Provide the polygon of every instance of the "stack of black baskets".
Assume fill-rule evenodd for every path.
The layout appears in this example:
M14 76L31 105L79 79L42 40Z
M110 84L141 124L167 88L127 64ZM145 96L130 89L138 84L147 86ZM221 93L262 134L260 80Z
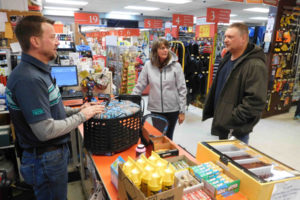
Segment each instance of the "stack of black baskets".
M123 151L127 149L138 142L140 132L141 128L141 119L143 115L143 111L144 107L141 96L137 95L121 95L116 99L123 100L129 100L141 106L140 111L132 115L120 118L110 119L96 119L92 118L84 123L84 145L92 154L105 155L112 155L115 153Z

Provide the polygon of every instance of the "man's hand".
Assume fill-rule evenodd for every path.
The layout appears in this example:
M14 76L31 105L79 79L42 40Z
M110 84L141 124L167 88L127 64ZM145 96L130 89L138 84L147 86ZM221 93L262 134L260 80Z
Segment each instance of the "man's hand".
M86 107L82 109L81 109L80 113L81 111L84 115L86 119L87 120L91 118L95 115L103 112L103 111L105 107L106 106L100 105L90 105Z
M80 109L81 110L90 106L94 105L98 105L101 103L99 102L87 102L81 106Z
M184 113L180 113L178 117L178 123L181 124L182 124L185 119L185 114Z

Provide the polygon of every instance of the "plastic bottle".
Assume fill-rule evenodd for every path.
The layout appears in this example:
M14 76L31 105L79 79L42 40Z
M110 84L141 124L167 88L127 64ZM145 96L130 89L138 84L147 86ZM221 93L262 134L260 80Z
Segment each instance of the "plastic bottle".
M136 167L132 169L130 173L130 176L129 177L132 182L136 185L136 187L140 189L141 187L141 174L142 174L141 170L140 170Z
M164 174L162 180L162 190L165 191L173 188L174 184L174 172L171 168L167 168L164 170Z
M146 151L145 145L144 147L144 144L138 144L136 148L136 157L137 159L140 158L140 157L143 153L144 155Z
M133 160L129 157L128 156L128 161L124 163L123 167L122 168L123 172L124 170L125 175L129 177L130 173L134 166L134 162L131 161Z
M154 172L154 168L151 164L147 163L145 167L142 175L141 184L141 190L145 195L146 197L148 193L148 183L150 179L153 172Z
M141 155L141 156L136 162L136 163L139 167L143 169L145 167L147 158L146 159L145 155Z
M156 194L162 192L162 183L161 176L158 172L154 172L151 176L151 178L149 182L148 183L148 196L151 196Z

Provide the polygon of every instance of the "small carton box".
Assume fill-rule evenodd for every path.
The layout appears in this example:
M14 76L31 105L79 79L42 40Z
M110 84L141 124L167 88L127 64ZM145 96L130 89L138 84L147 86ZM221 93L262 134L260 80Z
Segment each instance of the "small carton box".
M164 159L168 161L175 167L176 170L181 170L189 168L191 166L193 166L198 165L198 164L190 160L184 155L181 155L179 156L167 158ZM189 165L187 166L181 166L181 167L176 165L176 163L179 161L183 161Z
M170 156L177 156L179 154L179 150L171 143L169 139L166 138L166 136L161 137L151 138L152 144L153 142L153 151L154 151L163 158Z
M163 192L147 197L145 197L144 193L139 189L135 186L135 185L125 174L122 169L123 164L120 164L118 170L119 174L118 179L118 198L121 200L164 200L168 199L177 200L182 200L183 192L183 186L177 187L177 186L172 189Z
M223 173L233 180L233 181L229 183L225 183L217 187L214 186L210 184L207 180L203 179L202 180L204 184L204 190L208 195L214 199L220 199L224 197L230 196L235 193L239 192L240 184L240 180L238 179L229 172L230 171L224 170Z
M120 155L111 165L110 167L111 171L111 180L116 189L118 189L118 168L119 164L121 164L125 163L125 161Z

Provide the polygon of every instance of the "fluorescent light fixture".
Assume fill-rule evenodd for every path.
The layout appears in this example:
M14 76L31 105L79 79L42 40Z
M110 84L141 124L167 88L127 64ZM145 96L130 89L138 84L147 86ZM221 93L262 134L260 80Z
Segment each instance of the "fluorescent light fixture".
M79 8L75 8L65 7L58 7L44 6L44 9L49 10L58 10L71 11L75 11L79 10Z
M165 3L176 4L183 4L192 2L192 0L146 0L149 1L161 3Z
M230 24L232 23L241 22L245 22L242 20L230 20L229 24L230 22Z
M47 9L43 10L43 14L45 15L60 16L74 16L74 11L58 10L45 10Z
M254 12L265 13L269 13L269 8L263 8L256 7L252 8L242 9L245 11Z
M138 6L127 6L123 8L128 9L138 10L149 11L153 11L158 10L160 9L156 7L152 7Z
M248 19L251 19L256 20L260 20L264 21L268 20L268 17L252 17Z
M46 3L51 3L60 4L71 5L75 5L84 6L88 4L88 2L86 1L82 1L66 0L46 0Z
M117 27L113 29L117 30L123 30L125 28L119 27Z
M110 12L109 13L109 14L116 15L138 15L141 13L135 12L128 12L116 11L112 11Z
M236 14L230 14L230 17L236 17L238 15Z
M140 31L148 31L152 29L144 28L140 28Z

